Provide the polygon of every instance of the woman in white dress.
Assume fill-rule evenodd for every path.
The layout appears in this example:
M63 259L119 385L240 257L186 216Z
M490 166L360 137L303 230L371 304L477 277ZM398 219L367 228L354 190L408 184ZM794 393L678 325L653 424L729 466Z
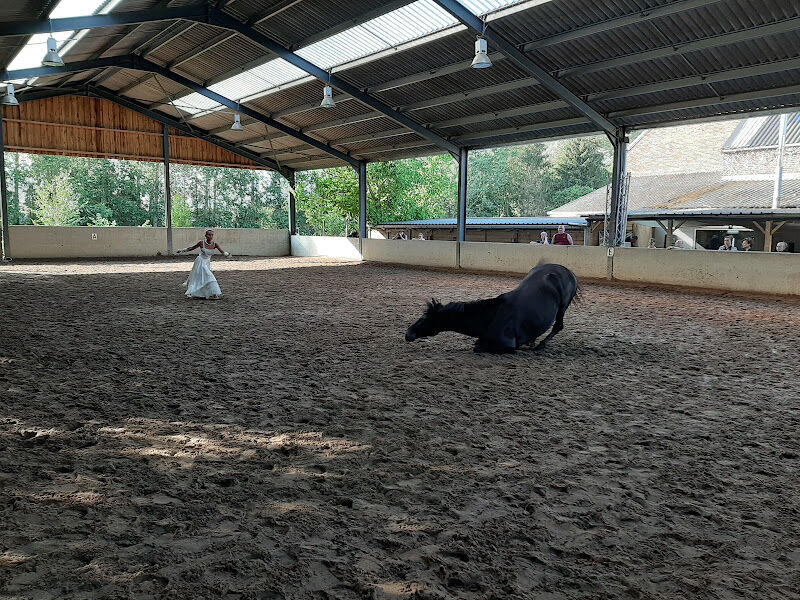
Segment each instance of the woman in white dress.
M208 299L217 299L221 297L221 290L211 269L211 256L216 249L227 258L231 254L223 250L214 240L214 230L207 230L204 239L189 247L176 251L180 253L188 252L199 247L200 252L187 279L182 285L187 288L185 295L189 297Z

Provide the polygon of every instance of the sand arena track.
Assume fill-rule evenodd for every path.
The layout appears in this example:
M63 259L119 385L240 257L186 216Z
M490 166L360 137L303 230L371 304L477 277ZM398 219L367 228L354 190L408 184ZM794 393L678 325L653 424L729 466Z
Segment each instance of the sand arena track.
M0 265L0 598L356 599L361 598L800 598L800 412L798 388L800 306L778 299L751 299L586 284L583 303L568 310L565 329L541 355L526 350L510 356L474 355L468 339L452 333L406 345L402 333L433 294L443 300L485 298L515 286L520 278L417 270L312 259L235 260L214 265L225 296L219 302L186 301L179 286L192 260L147 261Z

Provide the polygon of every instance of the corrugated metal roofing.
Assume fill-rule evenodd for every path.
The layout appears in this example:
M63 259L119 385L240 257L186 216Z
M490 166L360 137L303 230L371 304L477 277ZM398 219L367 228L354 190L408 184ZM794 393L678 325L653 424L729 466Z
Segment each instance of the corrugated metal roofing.
M503 9L488 16L490 27L518 45L580 97L588 97L594 107L618 125L641 127L694 119L800 106L800 2L781 0L711 0L701 3L679 0L463 0L476 14ZM458 143L481 147L597 131L571 107L537 111L534 105L555 99L554 95L490 46L495 66L479 71L468 69L475 34L458 25L431 0L401 3L382 0L302 0L287 6L277 0L237 0L223 10L283 43L291 45L324 68L335 65L336 74L406 112L409 117ZM391 120L360 118L374 109L352 100L341 101L342 111L318 110L322 84L271 55L249 40L204 23L190 24L165 22L103 29L86 35L66 54L66 59L122 55L137 52L161 64L182 61L174 69L262 113L313 132L315 125L352 116L353 120L319 132L345 139L340 148L349 153L364 149L364 137L401 128ZM230 115L229 108L213 119L204 113L219 106L174 84L129 86L144 74L123 69L41 79L40 84L71 84L108 75L100 84L171 115L179 115L167 100L178 95L188 122L217 129ZM430 151L430 144L401 147L392 141L419 142L409 131L406 135L366 141L387 150L368 154L369 161ZM45 5L43 0L27 0L24 11L15 3L0 5L0 21L36 19ZM0 66L6 65L25 37L0 38ZM163 0L121 0L115 12L165 5ZM306 147L283 133L272 142L275 148ZM488 113L512 109L521 110L489 119ZM437 123L465 118L467 122L437 127ZM253 138L261 130L248 128L244 139ZM744 76L738 75L745 67L759 70ZM391 89L373 90L392 80ZM172 7L196 1L178 0ZM709 82L690 80L708 75Z
M764 148L776 148L778 143L781 115L770 115L743 120L723 146L723 150L734 150ZM785 145L800 145L800 113L789 113L787 117L785 140Z
M521 228L542 226L563 225L570 227L584 227L588 225L588 220L581 218L535 217L468 217L466 223L466 228L506 228L510 227ZM441 218L439 219L431 219L381 223L376 227L418 227L441 228L455 228L457 219L451 218Z

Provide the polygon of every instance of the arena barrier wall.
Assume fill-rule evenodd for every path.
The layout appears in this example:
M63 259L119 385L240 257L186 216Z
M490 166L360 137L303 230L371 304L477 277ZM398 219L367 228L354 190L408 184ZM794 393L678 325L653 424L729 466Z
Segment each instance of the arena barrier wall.
M327 257L357 260L362 260L361 246L363 241L359 238L352 238L328 236L308 236L292 235L291 240L291 255L309 257Z
M362 253L364 260L370 261L435 267L458 268L458 243L450 241L381 240L377 239L362 239Z
M460 244L460 267L465 269L525 273L541 262L549 262L561 264L572 270L579 277L586 277L599 279L608 277L611 266L611 260L607 254L607 248L594 246L547 246L535 244L503 243L465 242Z
M581 278L608 279L624 282L667 285L685 288L699 288L771 294L800 295L800 256L758 252L747 253L741 252L732 253L694 250L651 250L644 248L614 248L611 257L607 247L580 246L562 247L506 243L431 241L364 239L362 243L362 257L366 261L487 271L526 273L541 261L557 263L568 267ZM358 258L351 251L359 240L343 238L320 238L312 236L293 236L292 245L293 254L303 256L332 256L346 258Z
M166 254L166 229L149 227L58 227L36 226L12 226L10 233L10 257L15 258L86 258L145 257ZM267 229L233 229L215 228L216 238L224 249L235 255L266 256L286 256L290 254L289 230ZM173 246L175 250L191 245L203 238L205 228L173 228Z
M800 295L800 256L791 254L756 252L729 252L690 250L652 250L637 248L615 248L613 260L613 279L628 282L650 283L741 292Z

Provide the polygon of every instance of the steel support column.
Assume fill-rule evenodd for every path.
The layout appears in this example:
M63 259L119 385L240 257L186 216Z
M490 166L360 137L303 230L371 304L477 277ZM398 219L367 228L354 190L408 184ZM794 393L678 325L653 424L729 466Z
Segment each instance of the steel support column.
M458 160L458 194L457 217L457 241L462 242L466 241L467 197L468 169L468 150L463 147L460 150Z
M166 222L166 232L167 252L169 255L173 254L172 208L172 200L170 174L170 141L169 126L163 123L163 147L165 194Z
M2 108L0 108L0 211L2 214L2 258L5 260L10 258L9 218L8 213L7 188L4 152L4 135L2 117Z
M359 194L359 237L363 239L367 237L367 162L363 160L359 162L358 172Z
M627 152L628 140L625 128L617 128L614 138L610 137L613 147L613 165L611 190L610 214L608 219L609 229L606 233L606 244L610 246L620 246L624 243L627 223L627 192L625 188L627 164Z
M293 170L286 173L285 176L289 186L289 202L288 207L289 235L297 235L298 231L297 226L296 199L296 178L295 171Z

